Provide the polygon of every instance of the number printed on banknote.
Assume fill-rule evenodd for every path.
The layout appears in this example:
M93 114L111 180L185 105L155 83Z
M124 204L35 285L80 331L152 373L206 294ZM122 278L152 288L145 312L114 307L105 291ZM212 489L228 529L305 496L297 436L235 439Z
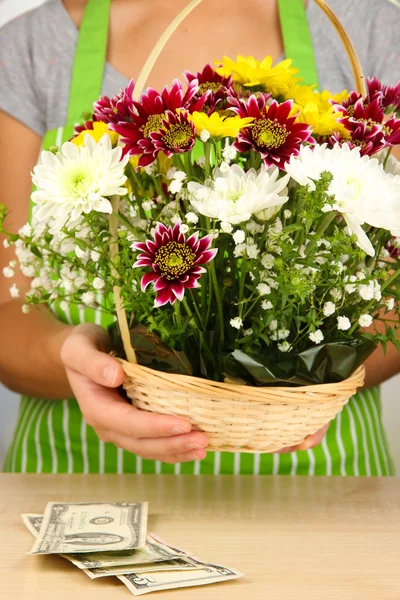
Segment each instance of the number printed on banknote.
M235 570L212 564L204 563L198 560L192 559L194 564L201 568L197 570L183 571L168 571L148 573L145 574L133 573L126 575L117 576L128 588L134 596L141 595L155 591L210 584L236 579L243 576L243 574Z
M70 503L52 502L47 505L38 536L30 554L53 554L103 552L130 550L144 547L146 542L148 503Z

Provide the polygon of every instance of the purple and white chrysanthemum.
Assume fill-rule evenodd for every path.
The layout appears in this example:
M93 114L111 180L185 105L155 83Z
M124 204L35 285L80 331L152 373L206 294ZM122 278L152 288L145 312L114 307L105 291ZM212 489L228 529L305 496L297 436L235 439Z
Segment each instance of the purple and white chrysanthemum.
M181 225L179 221L174 227L167 227L159 222L152 240L148 240L144 243L138 242L133 244L133 248L141 252L133 267L150 267L151 271L142 276L141 285L142 291L145 291L149 284L154 283L153 288L157 293L154 307L159 307L168 303L173 304L176 300L183 301L185 290L199 287L198 280L206 270L203 265L209 263L216 255L218 249L210 249L212 241L211 235L198 239L199 233L195 232L187 240L181 230Z

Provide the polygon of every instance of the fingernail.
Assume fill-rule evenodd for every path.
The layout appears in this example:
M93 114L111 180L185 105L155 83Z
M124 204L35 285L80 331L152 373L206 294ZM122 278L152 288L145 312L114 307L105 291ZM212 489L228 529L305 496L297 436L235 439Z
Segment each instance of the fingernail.
M203 451L198 451L193 454L194 458L198 460L202 460L204 459L206 454L204 453L204 449L201 450Z
M201 449L199 448L204 449L205 446L203 445L198 444L193 442L189 443L186 445L187 450Z
M107 383L112 384L114 383L116 375L116 370L115 366L111 365L109 365L104 368L103 375L104 378Z
M175 426L171 428L171 432L173 435L177 435L187 433L191 431L191 429L187 427L179 426Z

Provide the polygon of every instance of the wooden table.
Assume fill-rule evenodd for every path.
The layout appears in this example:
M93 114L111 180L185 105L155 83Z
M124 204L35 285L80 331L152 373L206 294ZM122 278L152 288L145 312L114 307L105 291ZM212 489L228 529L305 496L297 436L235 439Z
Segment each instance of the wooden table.
M218 476L190 476L4 475L0 477L0 600L122 600L130 597L129 591L115 578L105 578L91 581L72 564L56 556L28 556L33 539L20 520L21 512L42 513L47 501L145 501L150 501L149 529L170 543L191 551L203 559L241 570L246 576L238 581L157 593L156 598L195 600L400 600L400 478L335 478Z

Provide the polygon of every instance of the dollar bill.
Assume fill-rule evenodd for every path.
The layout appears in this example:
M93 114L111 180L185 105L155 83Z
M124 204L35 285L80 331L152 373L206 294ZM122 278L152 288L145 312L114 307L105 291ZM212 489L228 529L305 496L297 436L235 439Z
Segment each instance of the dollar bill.
M123 566L118 566L102 568L84 569L82 571L92 579L103 577L135 573L149 573L161 571L199 570L201 567L189 559L182 559L184 558L155 563L134 564Z
M134 571L136 566L173 560L188 556L185 551L168 545L161 539L149 534L147 538L145 547L130 551L114 552L108 552L81 554L63 554L62 556L79 568L84 570L99 569L110 569L129 565L129 572ZM24 523L33 536L37 538L43 521L43 515L33 514L23 514L22 517Z
M134 596L138 596L155 591L210 584L236 579L243 576L243 574L233 569L213 564L204 563L200 561L192 559L199 569L186 571L163 571L143 574L137 573L126 574L118 576L119 580L124 583Z
M32 535L37 538L40 531L40 528L43 521L43 515L33 514L23 514L21 516L25 525Z
M55 554L82 553L130 550L145 547L146 541L148 503L72 503L50 502L46 507L40 530L30 554Z

